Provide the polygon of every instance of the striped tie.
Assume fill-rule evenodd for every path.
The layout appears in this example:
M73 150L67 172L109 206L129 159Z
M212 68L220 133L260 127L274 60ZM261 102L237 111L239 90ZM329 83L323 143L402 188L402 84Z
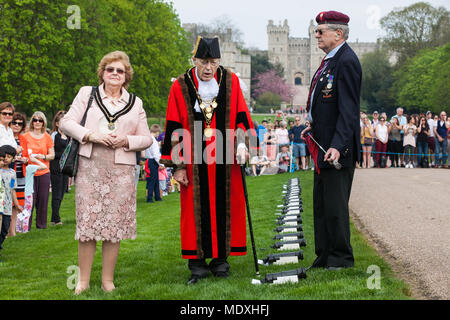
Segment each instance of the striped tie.
M319 77L323 70L325 63L325 56L322 61L314 78L312 85L311 85L307 101L306 111L309 112L310 108L311 96L317 82Z

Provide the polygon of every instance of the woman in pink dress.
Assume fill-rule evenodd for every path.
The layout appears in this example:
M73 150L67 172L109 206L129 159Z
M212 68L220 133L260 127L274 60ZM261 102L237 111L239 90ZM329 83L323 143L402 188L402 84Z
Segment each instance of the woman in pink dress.
M121 240L136 238L136 193L134 173L136 158L136 152L148 148L152 142L145 112L142 105L142 100L126 90L132 78L133 72L128 56L124 52L116 51L104 56L98 66L99 87L95 89L91 87L82 87L75 98L69 111L60 122L61 131L80 142L78 173L76 179L76 230L75 239L79 241L78 250L78 257L80 272L75 294L79 294L89 288L91 268L95 253L97 241L102 241L102 289L107 292L114 290L114 272ZM80 124L92 92L95 96L88 111L85 126Z

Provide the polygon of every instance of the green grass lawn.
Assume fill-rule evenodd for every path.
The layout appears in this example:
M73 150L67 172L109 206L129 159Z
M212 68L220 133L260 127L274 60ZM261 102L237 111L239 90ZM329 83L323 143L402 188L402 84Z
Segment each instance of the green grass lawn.
M158 203L145 203L145 182L140 182L138 187L137 212L138 235L136 240L122 241L115 276L116 291L108 295L101 290L101 243L99 243L92 271L90 289L78 297L73 295L73 290L67 287L74 279L69 267L77 265L77 243L74 239L75 226L74 189L66 195L62 205L61 214L64 225L48 227L44 230L37 230L34 226L31 232L6 239L2 253L3 261L0 265L0 299L160 299L171 300L175 299L224 300L242 299L249 300L269 299L280 300L323 299L410 299L408 286L394 276L390 268L352 225L352 244L355 256L355 267L338 271L329 271L313 269L308 271L307 278L296 284L270 285L251 285L251 279L256 278L254 267L250 239L248 235L248 255L239 257L230 257L230 276L227 280L211 277L201 280L197 285L191 286L186 285L189 275L187 261L181 258L179 226L179 195L174 192ZM282 187L291 177L299 177L302 188L302 196L304 204L303 225L307 246L303 248L305 259L296 265L272 266L259 266L262 276L269 273L309 266L315 259L312 208L312 185L313 175L310 171L257 177L247 177L247 183L258 258L262 259L277 250L269 248L274 243L275 213L276 206L281 203ZM369 265L377 265L381 270L381 289L368 289L366 283L371 274L366 273Z

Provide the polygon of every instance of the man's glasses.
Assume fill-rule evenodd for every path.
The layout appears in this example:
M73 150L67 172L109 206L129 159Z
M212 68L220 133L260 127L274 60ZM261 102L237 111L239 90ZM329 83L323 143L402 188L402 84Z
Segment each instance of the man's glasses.
M23 126L23 122L12 121L11 124L12 125L16 125Z
M110 73L114 73L114 71L118 72L116 73L122 75L126 72L123 69L111 67L107 67L106 69L105 67L106 72Z
M40 123L44 123L44 120L42 119L33 118L32 121L33 123L40 122Z
M13 113L11 112L1 112L1 115L6 116L13 116Z
M315 33L319 33L319 35L322 35L323 34L326 29L327 31L327 28L324 28L320 29L318 28L314 30Z
M200 63L204 66L208 66L206 65L211 64L211 66L216 67L219 65L219 61L217 60L209 60L199 59Z

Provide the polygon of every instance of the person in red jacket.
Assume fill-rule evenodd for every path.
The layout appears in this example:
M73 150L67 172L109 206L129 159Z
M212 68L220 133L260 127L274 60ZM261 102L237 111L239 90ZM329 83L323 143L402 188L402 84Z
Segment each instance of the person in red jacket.
M248 141L257 141L257 136L240 85L239 78L230 70L220 66L220 51L218 38L205 38L199 37L194 52L193 62L195 66L179 76L172 86L169 96L166 117L165 133L160 162L166 166L175 168L174 179L181 184L181 243L182 257L189 260L188 265L192 275L187 283L192 284L209 275L210 271L217 277L229 277L229 266L226 257L243 255L247 253L246 236L245 202L241 172L235 157L244 158L248 157L248 150L256 153L257 145L250 149L250 145L241 142L234 144L234 136L226 135L231 131L239 129L248 134ZM209 266L204 259L212 258Z

